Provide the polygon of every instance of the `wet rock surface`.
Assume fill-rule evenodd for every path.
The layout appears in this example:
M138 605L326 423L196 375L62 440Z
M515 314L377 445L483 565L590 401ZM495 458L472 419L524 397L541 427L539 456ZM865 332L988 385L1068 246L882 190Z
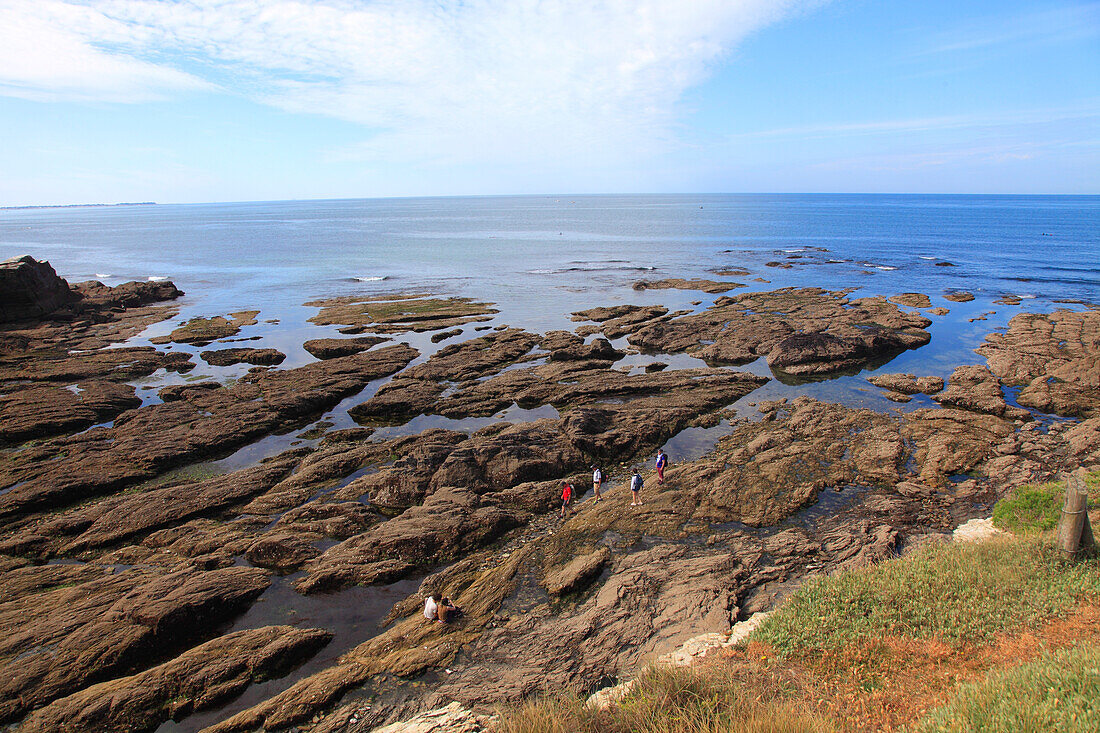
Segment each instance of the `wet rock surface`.
M318 629L299 629L288 626L273 626L237 632L215 639L185 652L171 661L137 674L93 685L34 712L18 727L19 731L149 731L169 718L212 707L236 696L251 683L278 676L303 659L310 656L331 639L331 633Z
M387 340L385 337L366 336L348 339L315 339L304 342L303 348L312 355L321 360L357 354Z
M220 718L209 730L364 730L458 703L473 716L537 692L567 688L595 689L701 634L728 634L734 623L776 603L809 575L876 562L915 544L946 536L1017 483L1045 479L1070 466L1100 464L1100 416L1093 413L1096 328L1089 313L1064 312L1016 321L981 347L990 367L960 366L947 381L904 374L875 375L869 381L901 397L929 393L940 405L907 412L858 409L804 397L759 403L751 414L725 409L768 380L728 368L677 368L677 356L646 365L605 340L628 335L632 345L664 354L686 352L720 365L766 358L778 375L815 375L862 368L926 341L928 320L880 297L850 300L847 293L795 288L721 298L700 313L672 312L662 306L620 305L577 312L577 330L536 333L503 327L443 347L424 360L408 345L379 345L380 337L316 340L319 362L294 369L255 370L229 386L208 379L161 387L159 404L138 405L131 380L161 369L187 369L189 357L146 347L98 350L171 311L119 305L125 292L81 286L108 305L100 321L42 320L0 330L0 427L10 448L0 453L0 714L27 729L151 729L169 717L220 706L259 679L279 675L326 643L328 631L265 625L228 634L225 629L269 587L313 603L427 572L418 591L393 606L383 627L363 626L338 658L281 682L261 702ZM493 315L484 303L403 294L320 303L322 321L382 333L451 328ZM626 471L686 428L717 425L724 436L703 457L670 465L661 484L647 471L640 506L631 506ZM324 414L324 420L233 471L202 462L280 431L305 427ZM586 491L593 463L609 476L601 503L582 499L564 521L556 514L562 480ZM428 623L420 613L427 592L446 594L464 610L452 624ZM1082 421L1025 420L1012 395L1024 406L1049 405ZM402 426L394 429L349 428L329 411L337 403L365 424ZM421 414L450 427L408 432L403 423ZM497 416L517 405L542 418L508 424Z
M734 289L746 286L742 283L730 282L724 282L702 279L687 280L679 278L672 278L655 281L643 280L635 282L632 287L636 290L659 289L672 289L695 290L714 294L727 292Z
M153 344L185 343L204 346L214 341L227 338L238 334L243 326L255 325L257 321L258 310L249 310L229 314L228 317L222 316L215 316L207 318L199 317L194 318L184 323L167 335L149 339Z
M488 303L476 302L469 298L435 298L420 294L397 294L385 296L352 296L308 302L304 305L322 309L310 321L319 325L343 325L377 333L396 333L406 331L420 332L451 328L473 322L491 320L492 315L499 312Z
M990 370L1007 384L1023 386L1018 398L1019 404L1063 415L1090 417L1100 413L1100 310L1093 309L1077 312L1059 309L1049 314L1019 314L1011 319L1006 333L991 333L977 351L987 359Z
M10 600L0 604L0 626L5 632L0 647L0 722L7 722L25 712L104 679L108 679L177 652L183 644L205 634L221 620L232 617L269 585L264 571L250 568L228 568L206 572L189 569L166 573L139 569L107 574L101 566L88 573L78 565L68 572L51 574L50 566L36 566L14 571L15 578L5 578L3 583L39 583L38 591L19 595L4 593Z
M765 356L770 367L794 375L819 374L861 366L874 358L925 345L931 338L925 328L932 322L922 316L905 313L882 298L864 298L851 301L842 292L788 288L769 292L720 297L712 307L702 312L644 326L630 333L629 342L645 351L672 353L684 351L713 364L744 364Z
M229 348L217 350L205 351L200 353L201 358L213 366L228 366L241 363L256 365L277 365L286 359L285 354L274 349L268 348Z
M905 395L911 395L921 393L932 396L943 389L945 385L943 378L929 376L917 377L911 374L883 374L868 378L869 382L881 388Z
M402 344L359 355L320 362L289 370L247 375L230 388L186 391L184 399L149 406L116 418L113 426L35 446L9 456L0 466L0 483L13 488L0 495L0 517L13 516L114 491L186 462L214 456L285 426L293 426L358 391L373 379L398 371L417 355L416 351Z

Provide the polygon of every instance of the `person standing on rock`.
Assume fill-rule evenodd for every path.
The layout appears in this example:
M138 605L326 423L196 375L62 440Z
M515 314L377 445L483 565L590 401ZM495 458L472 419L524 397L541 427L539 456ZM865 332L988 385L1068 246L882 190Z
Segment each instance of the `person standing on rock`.
M658 449L655 466L656 468L658 479L657 484L663 484L663 476L664 470L667 464L667 456L662 449Z
M601 496L600 488L603 481L603 475L601 469L597 466L593 466L593 475L592 479L593 483L593 488L595 499L594 503L599 503Z
M561 499L562 497L561 518L565 518L569 509L573 493L573 486L568 482L564 482L563 485Z
M643 504L639 499L639 493L643 485L643 479L638 469L635 468L631 479L630 486L632 494L632 499L631 506L638 506Z

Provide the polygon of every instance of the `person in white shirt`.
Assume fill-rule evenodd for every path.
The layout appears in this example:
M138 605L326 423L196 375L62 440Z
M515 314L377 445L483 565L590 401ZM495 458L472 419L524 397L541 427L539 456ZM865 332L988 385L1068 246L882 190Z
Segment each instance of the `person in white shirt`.
M601 494L600 490L603 480L602 472L599 467L593 465L593 476L592 478L594 495L595 499L594 503L598 503L601 499Z
M423 614L427 620L438 620L438 605L433 595L429 595L425 602Z

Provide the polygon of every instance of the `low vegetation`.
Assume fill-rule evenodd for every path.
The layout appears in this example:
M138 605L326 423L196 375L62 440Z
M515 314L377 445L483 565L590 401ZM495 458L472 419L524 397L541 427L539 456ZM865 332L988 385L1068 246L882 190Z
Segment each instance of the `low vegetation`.
M945 705L930 712L915 729L921 733L967 731L1100 731L1100 646L1089 644L1047 653L1028 663L993 672L980 682L962 685Z
M603 711L586 707L582 696L568 694L534 700L502 713L496 728L503 733L542 733L602 731L729 733L735 731L1100 731L1100 561L1095 557L1069 563L1053 545L1047 496L1056 498L1053 515L1056 522L1064 484L1022 488L997 506L997 517L1019 533L977 544L930 544L904 557L832 577L810 580L770 617L747 646L714 654L696 668L650 668L619 705ZM1100 498L1100 471L1087 478L1093 507Z

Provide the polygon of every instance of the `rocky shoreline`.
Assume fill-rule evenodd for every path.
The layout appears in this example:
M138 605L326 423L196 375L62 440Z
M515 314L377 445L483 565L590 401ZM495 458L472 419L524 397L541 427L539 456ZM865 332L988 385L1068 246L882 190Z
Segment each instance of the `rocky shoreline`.
M973 364L959 364L947 380L920 374L875 374L867 388L898 402L920 398L915 410L882 412L805 397L760 401L751 419L726 410L770 380L735 367L763 360L780 382L856 373L930 342L932 303L927 294L853 298L848 292L798 287L717 297L706 307L676 313L656 305L600 307L574 313L575 331L536 332L485 324L497 311L490 303L409 293L315 301L315 322L348 335L305 342L317 362L281 369L282 353L265 345L221 348L260 315L254 310L188 320L148 347L127 347L126 340L178 314L172 283L67 284L46 264L25 258L0 265L6 305L0 316L0 720L20 730L148 730L196 711L214 711L262 679L278 678L329 643L332 629L275 625L225 632L277 580L310 597L419 577L421 587L330 664L215 722L208 730L365 730L456 701L477 712L545 690L595 691L700 634L721 634L782 598L803 578L874 561L948 535L1015 485L1100 461L1100 309L1021 313L979 347ZM730 428L709 453L672 466L660 486L647 474L643 507L629 506L624 471L685 430L722 422ZM156 401L143 400L132 383L151 374L189 373L198 358L171 345L195 345L207 363L252 365L233 383L197 380L163 386ZM584 487L593 463L613 473L602 503L586 499L565 522L553 512L562 480ZM303 430L277 453L227 472L202 467L260 439ZM448 627L423 621L421 592L448 594L466 613ZM423 416L486 423L474 430L437 427L395 436L381 431ZM721 292L738 284L677 280L643 286ZM399 339L407 333L446 336L447 344L425 354ZM339 403L360 426L334 429L321 418ZM512 423L497 417L510 409L539 410L539 418ZM664 368L682 353L707 365Z

